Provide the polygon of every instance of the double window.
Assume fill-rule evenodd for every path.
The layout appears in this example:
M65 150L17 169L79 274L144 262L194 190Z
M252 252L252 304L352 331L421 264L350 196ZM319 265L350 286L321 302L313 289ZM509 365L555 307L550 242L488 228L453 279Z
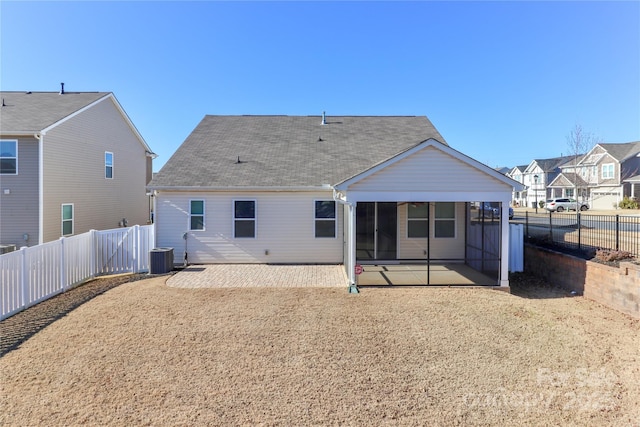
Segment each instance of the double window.
M105 178L108 179L113 179L113 153L111 152L105 152Z
M256 234L256 202L253 200L236 200L234 203L234 238L255 238Z
M74 213L73 204L62 204L61 211L61 215L62 221L61 226L62 234L63 236L74 235Z
M428 207L428 203L424 202L419 203L408 203L408 222L407 229L409 238L427 238L429 229L428 224L428 216L429 212Z
M205 204L204 200L190 200L190 230L205 230Z
M602 179L613 179L614 177L614 165L613 163L609 163L607 164L603 164L602 167Z
M13 175L17 175L17 161L18 157L17 146L17 140L0 140L0 174Z
M315 201L315 238L336 238L336 206L335 201L328 201Z

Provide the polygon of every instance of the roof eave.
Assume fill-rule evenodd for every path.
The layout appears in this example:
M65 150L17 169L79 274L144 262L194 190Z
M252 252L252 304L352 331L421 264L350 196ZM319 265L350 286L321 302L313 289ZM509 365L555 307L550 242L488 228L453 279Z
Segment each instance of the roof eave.
M211 191L228 192L249 192L272 191L290 191L294 192L307 191L333 191L333 186L326 184L314 186L181 186L159 185L147 185L148 190L161 191L194 192L207 192Z

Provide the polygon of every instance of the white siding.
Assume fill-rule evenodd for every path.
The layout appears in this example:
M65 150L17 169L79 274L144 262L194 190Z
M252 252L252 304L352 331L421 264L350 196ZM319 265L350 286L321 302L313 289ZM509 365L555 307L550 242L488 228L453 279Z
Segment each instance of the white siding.
M187 233L186 245L189 263L343 263L343 233L342 208L337 204L337 216L338 226L336 238L315 238L315 200L332 200L332 192L267 192L263 193L255 192L236 193L226 192L171 192L161 191L157 197L156 206L157 246L174 248L174 262L183 263L186 243L182 236ZM256 238L233 238L233 200L256 200ZM194 199L205 200L205 231L189 231L189 201Z
M429 224L430 246L430 255L431 259L464 259L465 255L465 203L456 203L456 234L455 238L434 238L434 214L435 210L434 203L431 203L430 212L431 212ZM398 207L398 259L426 259L427 244L428 238L407 238L407 203L400 203Z
M506 191L511 192L511 187L474 167L432 146L428 146L424 149L387 167L380 171L349 186L349 191L376 191L451 192L487 192Z

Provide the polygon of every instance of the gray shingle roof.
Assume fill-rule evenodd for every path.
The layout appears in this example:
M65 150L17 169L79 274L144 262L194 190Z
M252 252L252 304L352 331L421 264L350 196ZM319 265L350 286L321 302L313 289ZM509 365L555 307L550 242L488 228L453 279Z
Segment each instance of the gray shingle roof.
M321 116L216 116L206 115L150 183L150 187L274 187L319 186L325 184L336 184L431 138L446 144L440 134L426 117L404 116L400 117L378 116L328 116L323 126Z
M11 132L35 132L40 131L101 98L107 96L110 92L66 92L62 95L57 92L6 92L2 91L0 96L4 102L4 106L0 107L0 132L4 133Z
M609 154L619 161L624 161L627 157L638 154L640 151L640 141L636 142L622 143L603 143L597 144L606 150Z

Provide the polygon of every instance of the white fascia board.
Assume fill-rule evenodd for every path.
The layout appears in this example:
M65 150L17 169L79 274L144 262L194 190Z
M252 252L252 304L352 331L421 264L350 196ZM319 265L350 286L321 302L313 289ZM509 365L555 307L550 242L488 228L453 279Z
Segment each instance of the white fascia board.
M427 147L432 146L441 151L485 173L500 181L513 187L518 191L521 186L523 190L522 184L486 165L432 138L431 138L391 158L379 163L367 170L335 185L335 188L341 191L346 190L353 184L374 174L379 171L420 151Z
M511 201L511 192L379 192L349 191L345 193L341 193L345 196L341 199L346 203L369 202L401 202L405 201L418 202L466 202L489 201L508 203Z
M114 93L109 93L93 102L50 125L41 131L43 134L72 118L91 108L101 102L110 99L116 107L132 131L148 153L153 153L149 146L133 124L126 113L113 94Z
M40 130L27 131L21 130L23 131L3 131L0 133L0 137L3 138L7 138L15 136L18 137L29 136L33 138L34 134L40 133Z

